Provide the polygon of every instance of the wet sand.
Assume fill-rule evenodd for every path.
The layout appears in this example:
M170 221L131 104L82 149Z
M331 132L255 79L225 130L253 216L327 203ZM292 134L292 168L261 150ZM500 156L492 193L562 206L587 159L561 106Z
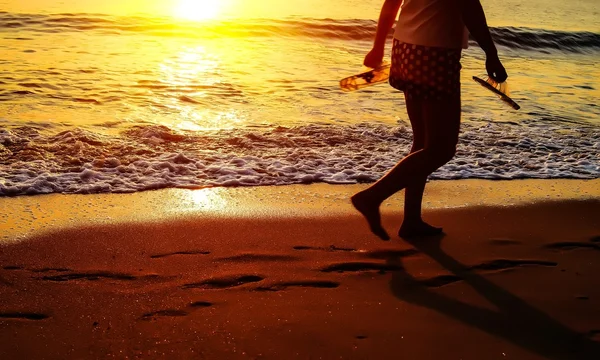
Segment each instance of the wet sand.
M339 186L323 185L197 190L167 190L121 195L56 195L0 199L0 340L1 359L47 359L166 358L189 359L320 359L599 359L600 351L600 180L467 181L432 182L426 190L425 219L446 229L444 237L408 242L395 237L387 243L370 234L365 222L351 207L347 198L365 185ZM393 235L401 224L401 196L396 196L382 206L385 228Z

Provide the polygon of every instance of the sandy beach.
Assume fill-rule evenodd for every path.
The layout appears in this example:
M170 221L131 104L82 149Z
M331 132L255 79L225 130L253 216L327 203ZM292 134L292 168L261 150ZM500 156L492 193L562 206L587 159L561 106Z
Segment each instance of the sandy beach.
M387 243L370 234L364 220L350 207L348 196L367 185L332 186L328 185L204 189L191 191L174 189L118 195L50 195L0 199L0 359L293 359L600 359L600 180L529 180L495 181L466 180L462 181L433 181L427 188L424 206L425 220L445 228L445 237L407 242L395 236ZM402 219L402 196L395 196L382 206L384 225L392 235L397 231Z
M0 0L0 272L0 360L208 359L539 360L600 360L600 65L600 30L599 1L519 0L461 2L460 7L448 1L314 0L60 0ZM382 225L392 238L385 242L372 233L358 210L370 218L374 231L386 239L367 198L352 196L387 175L412 150L419 149L381 187L407 184L410 192L403 234L446 231L440 236L408 240L397 235L403 220L403 191L381 205ZM347 92L342 79L357 76L370 85ZM422 205L426 226L417 220L422 179L429 180ZM388 76L372 77L368 70L390 63ZM500 100L498 90L521 107ZM373 198L385 198L386 191L374 191Z

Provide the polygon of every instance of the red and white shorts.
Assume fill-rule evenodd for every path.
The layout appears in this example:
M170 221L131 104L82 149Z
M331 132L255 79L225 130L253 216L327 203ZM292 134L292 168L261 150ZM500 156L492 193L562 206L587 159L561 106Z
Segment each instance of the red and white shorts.
M437 100L450 97L460 96L460 91L461 49L454 49L425 46L403 43L394 38L392 53L392 57L389 81L391 86L404 92L408 98Z

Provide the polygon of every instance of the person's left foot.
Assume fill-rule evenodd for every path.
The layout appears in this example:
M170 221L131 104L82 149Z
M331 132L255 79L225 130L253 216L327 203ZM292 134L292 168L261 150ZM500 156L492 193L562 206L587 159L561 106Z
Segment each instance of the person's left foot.
M423 237L434 236L443 234L443 229L440 227L436 227L432 226L421 220L422 221L410 223L403 223L398 233L400 237L405 239Z
M391 239L390 237L381 224L381 218L379 208L380 204L371 200L369 196L364 192L360 192L351 197L351 202L355 209L361 213L367 221L372 232L381 239L386 241Z

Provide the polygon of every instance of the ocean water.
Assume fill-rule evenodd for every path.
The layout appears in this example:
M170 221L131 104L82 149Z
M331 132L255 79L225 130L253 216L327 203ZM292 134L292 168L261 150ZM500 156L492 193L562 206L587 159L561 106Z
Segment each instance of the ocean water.
M0 0L0 109L0 196L61 192L68 193L126 192L172 187L248 186L322 182L350 183L375 181L408 152L412 135L401 94L384 83L353 93L342 93L337 86L340 78L362 71L362 59L371 46L382 1L330 0L223 0L203 8L185 7L186 1L163 0L119 2L112 0L90 4L84 1ZM462 84L463 122L457 157L430 176L434 179L598 178L600 174L600 66L600 18L596 0L562 1L488 1L483 1L491 30L508 73L511 96L523 107L519 112L511 109L470 79L485 72L483 53L473 40L463 54Z

